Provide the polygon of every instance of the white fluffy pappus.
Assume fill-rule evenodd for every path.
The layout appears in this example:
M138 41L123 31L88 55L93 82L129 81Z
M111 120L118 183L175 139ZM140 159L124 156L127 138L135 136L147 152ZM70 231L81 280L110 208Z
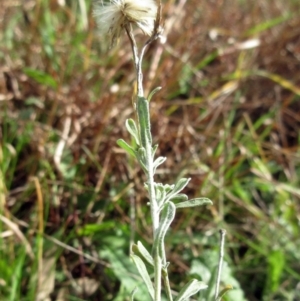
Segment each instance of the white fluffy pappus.
M154 0L111 0L107 3L97 2L94 7L94 15L101 34L108 34L111 39L111 46L113 46L119 38L122 30L126 25L131 23L137 25L143 32L145 34L150 36L153 32L157 11L157 6Z

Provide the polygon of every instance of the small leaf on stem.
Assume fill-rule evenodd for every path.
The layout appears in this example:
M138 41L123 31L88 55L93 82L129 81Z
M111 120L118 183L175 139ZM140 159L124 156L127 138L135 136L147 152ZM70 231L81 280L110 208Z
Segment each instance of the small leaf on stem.
M158 157L153 163L153 172L155 175L156 169L157 167L166 161L166 157Z
M160 90L161 90L162 87L157 87L151 91L148 97L148 101L150 102L154 94Z
M128 144L122 139L118 139L117 142L117 144L129 154L133 156L134 157L136 157L136 151Z
M139 240L136 246L136 244L133 244L132 249L135 255L138 255L144 262L145 263L153 267L154 265L154 261L152 257L148 251Z
M158 250L160 255L163 259L165 255L164 253L163 255L164 245L164 238L169 227L173 220L175 216L176 208L173 202L167 202L164 206L161 215L161 220L155 236L155 240L154 242L153 249L156 253Z
M137 145L140 145L139 136L139 135L135 121L132 119L127 119L125 124L128 131L134 138Z
M182 301L186 300L190 297L194 295L201 290L206 289L208 286L204 283L195 279L193 279L187 283L181 290L174 301Z
M149 293L152 298L153 301L154 299L154 288L147 270L145 265L141 258L139 256L132 254L131 257L133 260L137 268L147 287Z
M209 204L211 205L213 204L211 200L207 198L194 198L196 199L191 199L187 201L183 202L182 202L175 204L176 208L184 208L200 206Z
M152 145L152 138L150 128L151 128L150 123L149 107L149 103L147 99L143 97L138 97L137 102L137 111L140 125L141 143L144 148L148 145Z

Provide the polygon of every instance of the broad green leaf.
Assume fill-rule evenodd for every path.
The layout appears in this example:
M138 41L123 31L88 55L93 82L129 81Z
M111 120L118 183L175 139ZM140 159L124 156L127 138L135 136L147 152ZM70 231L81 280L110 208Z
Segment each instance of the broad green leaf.
M152 257L148 251L139 240L136 246L136 244L133 244L132 249L135 255L138 255L144 262L144 263L148 264L153 267L154 266L154 262Z
M212 201L210 199L206 198L194 198L196 199L191 199L187 201L183 202L182 202L175 204L176 208L184 208L200 206L209 204L212 205Z
M203 290L207 288L208 286L203 282L199 281L195 279L192 279L183 287L177 296L174 301L184 301L194 295L201 290Z
M139 136L138 130L134 120L132 119L127 119L125 124L128 131L133 137L134 138L137 145L140 145Z
M120 300L125 300L135 287L139 288L135 295L135 300L140 301L144 301L145 297L148 293L148 289L144 284L142 280L138 280L139 278L136 268L133 262L129 259L127 254L119 248L117 248L113 245L105 244L100 252L101 258L109 261L111 265L110 269L120 281L123 288L124 289L123 294L120 294ZM108 241L111 242L111 239Z
M139 256L132 254L131 257L133 260L137 268L147 287L149 293L152 298L153 301L154 299L154 288L147 270L145 265L143 261Z
M122 139L118 139L117 142L117 144L129 154L135 157L136 157L136 153L133 148L129 145Z
M217 265L219 258L219 252L216 250L204 250L199 258L193 261L191 269L192 275L196 275L196 277L200 277L202 281L208 284L208 288L203 292L203 300L215 300L214 296L215 294L215 286L217 274ZM231 270L229 265L224 261L222 268L221 279L221 283L230 284L235 289L229 290L226 294L226 298L231 301L246 301L244 294L237 279L233 277L233 274Z

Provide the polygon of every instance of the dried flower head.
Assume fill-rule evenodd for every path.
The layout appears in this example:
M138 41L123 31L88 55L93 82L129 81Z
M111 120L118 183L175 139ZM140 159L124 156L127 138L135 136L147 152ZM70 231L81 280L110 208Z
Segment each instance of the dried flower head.
M151 36L154 29L154 25L156 17L157 11L157 6L154 0L110 0L110 2L105 4L101 3L96 4L94 10L94 15L101 33L110 35L111 41L111 46L113 46L116 42L120 36L121 32L126 25L130 24L135 24L142 30L144 34Z

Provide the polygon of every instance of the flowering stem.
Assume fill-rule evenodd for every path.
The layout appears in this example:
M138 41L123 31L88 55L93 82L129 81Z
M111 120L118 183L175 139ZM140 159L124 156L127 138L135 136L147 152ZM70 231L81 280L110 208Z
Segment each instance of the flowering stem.
M140 56L139 56L135 40L130 26L126 26L125 28L130 41L133 53L137 77L137 95L136 100L137 120L139 127L141 145L144 150L145 161L144 163L146 167L145 171L147 178L147 182L150 205L153 234L153 240L154 242L159 225L159 207L156 198L154 176L154 167L152 145L152 141L150 117L149 102L144 96L143 87L142 60L145 50L151 41L151 38L142 49ZM160 301L161 298L162 258L161 260L158 250L153 250L154 254L154 301ZM169 296L170 288L167 289Z
M131 45L131 46L133 53L134 65L135 65L137 80L137 96L143 97L144 96L143 87L142 83L143 79L141 67L142 60L142 56L139 58L138 50L136 42L134 36L132 32L132 28L131 24L126 24L125 27L125 29L129 38Z

